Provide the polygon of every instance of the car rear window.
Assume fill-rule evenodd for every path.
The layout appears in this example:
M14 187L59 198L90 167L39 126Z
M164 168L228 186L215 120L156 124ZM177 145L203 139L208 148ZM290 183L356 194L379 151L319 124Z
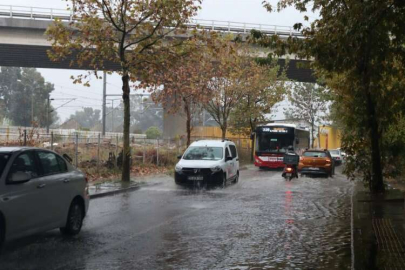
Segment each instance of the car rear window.
M3 173L3 171L9 159L10 155L11 154L0 153L0 177Z
M308 157L327 157L326 153L324 152L320 152L313 151L309 152L304 152L303 156Z

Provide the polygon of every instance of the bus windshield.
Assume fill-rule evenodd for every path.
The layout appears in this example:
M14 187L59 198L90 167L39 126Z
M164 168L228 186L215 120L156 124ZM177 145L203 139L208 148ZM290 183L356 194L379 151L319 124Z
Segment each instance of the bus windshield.
M257 136L257 146L256 144L257 150L255 151L266 152L279 152L283 153L287 152L288 147L293 146L294 142L294 135L292 134L284 134L264 133L258 133Z

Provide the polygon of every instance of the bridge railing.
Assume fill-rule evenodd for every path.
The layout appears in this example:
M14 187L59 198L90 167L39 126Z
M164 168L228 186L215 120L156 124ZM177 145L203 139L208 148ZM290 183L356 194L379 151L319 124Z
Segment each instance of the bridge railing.
M300 32L295 31L291 26L272 25L237 22L212 20L196 19L192 19L186 26L190 28L198 28L207 30L243 34L248 34L252 30L259 30L266 34L285 36L303 36ZM63 9L43 8L22 6L0 5L0 17L27 19L36 20L53 20L57 18L63 21L71 21L74 19L73 12Z

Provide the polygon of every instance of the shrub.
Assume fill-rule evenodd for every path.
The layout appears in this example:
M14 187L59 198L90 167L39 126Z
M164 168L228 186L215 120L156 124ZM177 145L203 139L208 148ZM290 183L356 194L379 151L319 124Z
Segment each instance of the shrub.
M147 129L145 133L147 137L147 139L156 139L160 138L162 134L159 128L154 126L152 126Z

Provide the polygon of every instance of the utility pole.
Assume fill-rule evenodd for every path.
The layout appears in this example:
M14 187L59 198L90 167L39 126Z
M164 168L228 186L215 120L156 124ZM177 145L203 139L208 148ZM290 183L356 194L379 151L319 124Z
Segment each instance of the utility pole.
M106 83L107 85L106 76L107 75L106 71L103 71L103 96L102 113L102 135L105 136L106 128L106 93Z
M31 98L31 127L34 127L34 96L32 93Z
M49 93L47 99L46 115L46 131L48 135L49 133L49 115L50 111L49 113L50 103L50 98Z
M112 109L111 114L112 112L111 121L111 132L114 132L114 100L112 100Z

